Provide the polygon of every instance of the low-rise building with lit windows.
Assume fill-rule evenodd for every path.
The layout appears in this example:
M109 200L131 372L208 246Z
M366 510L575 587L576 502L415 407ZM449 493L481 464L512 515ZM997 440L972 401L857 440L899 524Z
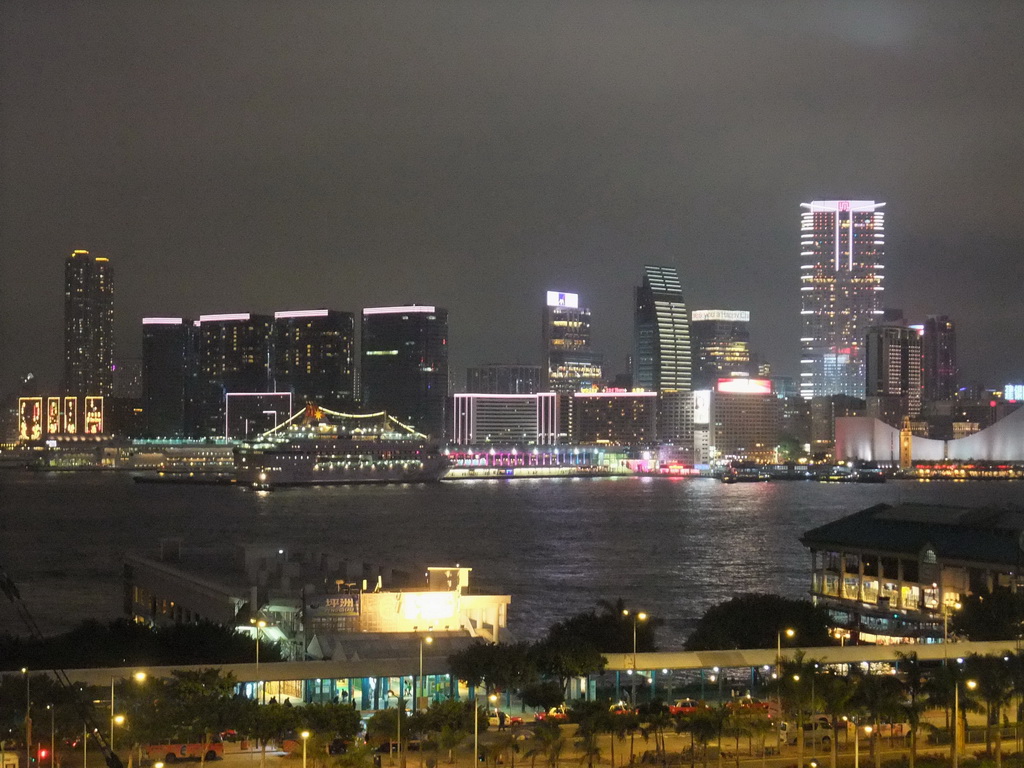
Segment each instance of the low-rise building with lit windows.
M991 593L998 588L1016 589L1022 584L1018 576L1024 557L1021 546L1024 533L1024 510L955 507L917 504L879 504L806 532L800 540L811 552L811 596L815 603L827 608L836 634L863 643L940 642L946 635L949 616L965 596Z
M571 439L574 444L606 444L636 446L657 445L658 441L657 425L658 393L653 391L627 392L604 391L575 393L572 399Z

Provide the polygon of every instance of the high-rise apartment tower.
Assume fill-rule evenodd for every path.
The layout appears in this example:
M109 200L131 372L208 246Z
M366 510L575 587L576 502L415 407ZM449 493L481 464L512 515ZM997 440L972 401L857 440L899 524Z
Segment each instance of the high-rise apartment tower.
M113 342L113 287L111 266L107 258L92 256L88 251L76 250L65 260L64 343L64 365L63 388L66 395L111 397L113 386L112 362Z
M805 398L841 394L862 398L865 394L864 338L881 313L881 295L883 290L884 222L883 203L865 200L834 200L804 203L801 218L801 370L800 393Z
M948 316L928 316L924 324L923 344L924 376L924 396L927 401L951 400L956 396L958 386L955 325Z

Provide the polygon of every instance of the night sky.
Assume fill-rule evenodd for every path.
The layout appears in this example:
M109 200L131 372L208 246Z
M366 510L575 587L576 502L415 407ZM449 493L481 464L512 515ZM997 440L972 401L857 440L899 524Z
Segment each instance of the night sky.
M755 347L783 374L797 374L799 326L799 203L816 199L873 199L887 202L886 306L902 307L913 322L929 314L950 314L958 324L962 377L995 385L1024 378L1021 289L1024 285L1024 3L1014 2L615 2L217 2L29 2L0 2L0 394L28 370L55 387L61 369L63 257L77 247L110 257L115 269L116 355L139 355L142 316L327 307L348 310L393 303L437 304L449 308L453 380L462 386L465 366L489 362L539 363L541 303L546 289L578 292L594 316L594 340L612 372L624 370L632 332L632 290L645 263L677 266L690 308L750 309Z

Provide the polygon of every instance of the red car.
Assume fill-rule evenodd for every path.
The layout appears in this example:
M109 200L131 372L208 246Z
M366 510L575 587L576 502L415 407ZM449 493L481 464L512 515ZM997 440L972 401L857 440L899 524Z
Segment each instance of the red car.
M567 721L569 716L567 708L563 705L550 708L547 712L538 712L535 716L535 721L548 721L563 722Z
M669 713L673 715L691 715L696 713L700 705L695 699L688 698L678 700L673 704L668 706Z

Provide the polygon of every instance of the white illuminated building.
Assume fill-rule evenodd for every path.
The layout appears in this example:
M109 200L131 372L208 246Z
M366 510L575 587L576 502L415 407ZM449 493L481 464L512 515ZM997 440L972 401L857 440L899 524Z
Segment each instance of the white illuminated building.
M865 393L864 339L867 331L881 313L885 244L883 203L867 200L835 200L804 203L801 218L801 252L800 281L802 322L800 392L805 399L840 394L863 398Z
M473 445L485 443L536 445L554 445L558 443L559 427L559 399L555 392L517 395L500 395L471 393L453 395L452 443L456 445Z

